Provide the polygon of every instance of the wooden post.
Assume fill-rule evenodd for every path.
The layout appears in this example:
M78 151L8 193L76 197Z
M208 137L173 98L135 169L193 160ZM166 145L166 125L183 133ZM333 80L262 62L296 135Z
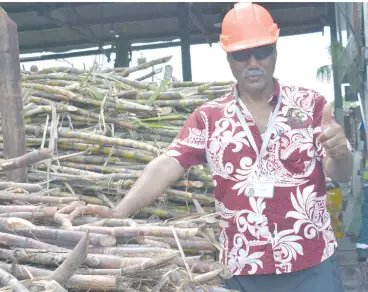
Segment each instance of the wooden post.
M23 113L23 105L21 93L21 78L20 71L19 48L17 26L15 22L11 20L5 11L0 8L0 104L2 128L3 137L4 153L5 159L14 158L26 154L24 122ZM27 182L27 168L7 171L7 180L17 182Z

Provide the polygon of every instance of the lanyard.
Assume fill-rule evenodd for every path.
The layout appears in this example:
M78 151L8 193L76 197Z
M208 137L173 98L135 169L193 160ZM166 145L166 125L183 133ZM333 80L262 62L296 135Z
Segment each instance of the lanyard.
M280 85L280 90L277 104L275 108L270 121L269 122L261 148L261 150L259 151L253 136L247 124L244 116L241 112L239 106L236 106L236 111L240 122L247 136L252 147L256 153L257 154L258 162L262 159L264 155L270 139L271 137L273 127L276 121L279 110L281 104L282 96L282 90ZM242 102L240 99L239 97L239 101Z

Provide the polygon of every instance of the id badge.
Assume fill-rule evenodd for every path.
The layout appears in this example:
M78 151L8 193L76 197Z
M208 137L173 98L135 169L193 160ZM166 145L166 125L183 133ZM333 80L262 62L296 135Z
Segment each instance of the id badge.
M274 183L269 181L252 180L248 182L247 192L247 196L251 196L256 197L272 199L274 195Z

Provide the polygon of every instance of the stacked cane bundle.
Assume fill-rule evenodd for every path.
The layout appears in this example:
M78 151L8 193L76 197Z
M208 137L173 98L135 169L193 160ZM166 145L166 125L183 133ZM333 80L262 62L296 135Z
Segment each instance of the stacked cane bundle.
M72 68L51 68L36 72L23 72L22 77L27 154L21 157L0 162L0 170L5 178L5 172L16 167L28 167L29 183L0 182L0 283L5 287L1 291L28 290L158 291L228 291L221 287L221 278L226 276L226 270L217 263L217 254L220 247L216 240L218 222L214 214L213 184L207 167L194 167L182 178L176 182L154 203L128 219L109 219L109 211L128 191L140 175L146 164L164 151L177 134L192 111L201 104L229 92L231 82L213 83L174 82L170 75L170 66L166 66L164 78L160 84L142 81L163 70L157 69L136 79L128 78L130 74L139 72L167 62L172 57L164 57L132 68L116 68L103 71L94 66L89 71Z

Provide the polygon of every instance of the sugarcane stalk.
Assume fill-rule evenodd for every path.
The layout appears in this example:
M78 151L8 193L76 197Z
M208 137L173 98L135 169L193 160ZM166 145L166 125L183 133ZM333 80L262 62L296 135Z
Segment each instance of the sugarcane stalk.
M154 117L142 119L140 120L144 122L157 121L165 121L182 120L186 120L187 118L187 116L183 115L172 115L168 116L164 116Z
M166 63L171 60L172 56L165 56L167 57L158 58L133 67L125 68L124 69L122 73L123 76L126 77L130 74L134 72L135 72L153 67L153 66L158 65L165 63ZM109 69L104 72L113 72L116 70L110 69Z
M55 252L31 249L24 250L20 249L14 250L0 249L0 259L11 261L16 261L21 264L26 263L31 263L41 265L54 265L58 266L67 258L68 254L67 252ZM111 255L97 254L88 254L83 264L95 269L118 269L133 265L139 264L150 259L147 257L138 257L126 258L118 256Z
M151 129L152 131L153 132L157 134L166 136L170 137L175 138L180 131L181 130L176 130L162 129L164 128L160 129L156 128L155 129Z
M49 80L45 79L47 80L37 80L38 85L39 84L43 84L51 86L64 87L71 86L77 83L75 83L71 81L61 80Z
M51 214L51 217L57 211L57 207L42 206L36 205L0 205L0 214L11 212L41 212L45 214Z
M167 137L158 135L142 133L139 133L139 138L143 140L152 140L162 142L166 142L170 143L174 140L173 139L172 137Z
M106 255L111 255L118 256L124 258L151 258L161 254L167 253L172 251L172 249L163 248L159 247L144 246L126 245L127 246L109 247L89 247L89 254L99 255L97 254Z
M162 72L162 68L157 68L152 71L142 76L135 78L136 81L142 81L146 79L154 76Z
M238 292L238 290L232 290L224 288L224 287L212 285L206 285L206 287L202 288L196 288L195 292Z
M101 220L97 218L93 217L89 217L85 216L83 219L84 223L78 223L75 225L88 225L92 226L113 227L132 226L131 222L133 221L133 222L139 226L141 223L141 225L145 225L149 222L146 220L142 220L134 219L134 222L131 218L123 219L109 218ZM77 218L73 221L76 222ZM79 219L82 218L81 216Z
M72 100L77 97L77 95L70 91L60 87L46 85L34 83L23 83L22 86L26 88L30 88L42 91L54 93L65 96Z
M31 95L41 97L58 101L76 102L88 105L89 106L95 106L100 108L103 104L102 105L102 101L91 98L81 96L77 96L73 98L69 97L65 95L54 93L38 91L33 91ZM124 103L125 104L117 103L115 104L108 101L105 105L109 108L121 110L126 110L138 112L141 111L151 111L155 112L153 108L142 105L138 103L128 103L130 104ZM127 128L131 128L133 129L132 125L127 123Z
M195 200L202 201L213 202L214 200L213 198L200 194L186 192L184 191L178 190L171 188L170 188L165 191L168 195L175 196L179 196L192 199L197 199Z
M154 85L145 83L135 80L130 80L124 77L114 74L109 74L109 78L112 78L119 81L125 85L127 85L132 88L147 90L152 90L152 91L156 90L157 87ZM98 74L94 74L97 75L98 77Z
M174 91L173 92L169 91L165 91L158 93L156 97L156 100L176 100L181 98L180 92ZM155 93L152 91L144 92L139 92L136 97L130 96L128 97L133 98L140 100L147 100Z
M135 99L139 93L141 91L135 90L126 90L122 91L119 91L115 93L115 95L117 98L126 99Z
M75 170L72 172L80 174L77 176L68 174L54 173L50 173L50 177L51 177L53 181L62 181L72 183L77 183L81 186L83 186L87 189L92 189L97 186L117 190L128 188L135 184L136 180L134 179L127 179L130 177L137 178L138 175L136 173L124 174L119 174L119 173L108 175L99 176L97 173L93 173L93 175L82 175L82 170ZM212 203L214 199L210 197L200 194L191 193L183 191L173 189L169 189L165 192L170 196L179 196L187 199L203 201L208 203ZM32 179L43 179L47 176L47 172L33 170L28 176ZM196 183L198 187L201 187L201 182L197 182L181 181L177 182L179 183L174 183L173 186L195 187ZM87 185L82 181L93 181L98 176L99 181L93 186ZM110 180L115 178L118 179L123 179L123 181L115 182Z
M90 146L90 145L79 143L59 143L58 147L63 149L86 150L90 151L94 153L101 153L109 155L111 153L112 155L119 156L125 158L134 160L135 159L139 161L145 162L149 162L155 158L155 156L148 155L142 154L137 151L131 150L115 149L117 148L108 147L97 145Z
M82 156L72 156L64 159L72 162L75 163L81 164L80 163L91 165L89 164L102 164L109 163L116 164L121 160L117 157L111 156L109 157L96 155L84 156L80 155Z
M69 130L70 131L64 130L58 130L57 134L59 137L74 138L83 139L90 142L97 142L103 144L107 144L111 145L128 147L137 149L144 150L151 152L155 155L158 151L157 148L150 145L132 140L127 139L115 138L108 137L100 135L93 135L75 131ZM26 132L37 133L38 131L37 126L26 125ZM50 128L47 128L47 133L50 133Z
M95 166L89 165L79 165L71 163L59 163L60 166L53 166L53 168L64 173L78 175L81 180L85 177L85 179L96 178L103 180L120 179L118 180L125 179L137 179L142 173L137 171L136 172L123 169L114 169ZM123 186L130 186L135 182L131 181L127 181L126 184L121 185ZM108 174L102 174L97 172L102 172L108 170L111 172ZM45 166L38 167L41 169L45 168ZM192 183L197 183L196 181Z
M65 242L73 244L77 244L82 238L84 234L83 232L77 230L71 231L57 229L41 228L37 227L30 230L28 229L19 229L7 230L3 230L0 225L0 231L7 232L13 232L13 234L19 235L25 237L33 238L37 238L41 240L46 240L50 239L59 242ZM95 246L111 246L115 245L116 241L115 237L110 235L102 235L97 233L95 234L90 234L90 238L89 241Z
M149 217L153 215L163 219L172 218L185 215L188 213L181 210L166 210L161 208L153 207L147 207L142 209L136 214L136 217L140 215L143 216L147 216Z
M86 71L72 67L51 67L49 68L45 68L39 71L38 71L36 75L42 74L61 73L77 74L78 75L85 73L86 73Z
M121 274L123 275L132 274L138 271L141 271L165 264L174 260L179 255L179 251L173 251L171 252L166 254L160 255L147 261L142 263L143 264L129 266L121 269Z
M173 82L172 81L171 86L175 88L182 87L194 87L201 86L207 84L206 82L198 82L186 81L184 82ZM232 81L227 81L222 82L214 82L213 81L212 86L225 86L234 84L234 82Z
M33 203L49 203L60 204L73 202L78 200L78 198L76 197L68 197L64 198L54 197L49 197L34 195L29 196L29 195L14 193L9 192L5 191L0 191L0 201L3 200L7 200L9 201L16 200L24 202Z
M24 105L23 110L23 112L25 112L32 109L36 108L36 104L32 102L29 103Z
M87 275L93 274L96 275L119 275L121 270L119 269L83 269L78 271L78 274Z
M132 177L138 177L141 173L141 171L136 171L129 169L123 168L119 168L112 166L102 166L89 164L85 164L70 162L61 162L60 165L65 166L70 168L74 168L83 170L87 170L91 172L104 173L119 173L130 174L135 175Z
M14 292L29 292L29 290L22 284L12 275L6 271L4 269L0 268L0 287L3 287L10 286Z
M118 279L118 276L84 275L73 275L67 283L63 283L66 288L74 290L89 291L113 292L124 291L130 292L130 285L126 278L122 279ZM52 271L24 265L18 265L14 268L15 274L18 280L29 279L31 275L34 277L49 277L52 273ZM4 269L9 272L12 270L12 265L8 264L0 263L0 267Z
M11 189L22 189L29 192L37 192L42 190L43 189L41 185L37 184L25 183L7 182L0 182L0 190ZM1 195L1 191L0 193Z
M50 276L50 278L56 281L61 284L63 284L68 281L77 270L80 265L87 259L88 252L89 238L89 233L87 230L76 246L69 254L63 262Z
M50 106L37 106L37 107L26 112L23 115L25 118L40 114L51 113L52 111L52 107ZM77 110L74 106L58 104L56 104L57 112L76 112Z
M58 252L56 251L65 250L63 248L36 240L31 238L21 236L13 234L0 232L0 242L2 245L9 246L13 246L23 248L30 248L43 249Z
M32 229L32 230L36 228L36 226L30 222L26 220L24 220L20 218L12 217L13 218L9 218L3 219L5 218L0 218L0 231L5 232L7 232L22 229Z
M201 238L198 238L194 237L189 240L185 239L180 239L180 243L184 250L189 249L187 250L207 251L216 251L216 248L211 244ZM175 239L170 237L155 237L147 236L146 239L150 239L166 243L173 248L179 248Z
M222 273L223 269L216 269L218 270L210 271L201 275L199 275L194 278L194 282L202 284L205 283L209 282L217 278Z
M18 168L23 168L27 166L29 166L38 162L52 157L52 150L48 149L39 149L23 155L19 157L7 160L0 162L0 171L5 170L10 170Z
M89 204L99 205L103 205L103 201L99 198L89 196L78 194L74 194L57 190L53 190L48 193L48 194L52 196L63 197L72 197L77 196L79 200ZM1 217L1 213L0 215Z
M149 226L127 227L110 227L88 226L79 226L74 228L74 230L83 231L88 230L92 233L111 235L117 238L132 238L140 236L168 237L173 237L172 228L170 227ZM188 229L181 228L176 230L178 237L181 238L186 239L194 237L198 233L198 229L194 228Z
M201 105L202 105L208 101L208 97L206 96L199 96L196 98L177 100L155 100L154 105L158 106L162 106L181 107L190 107L192 106L197 107ZM139 100L135 101L139 104L145 104L145 101Z
M74 112L84 116L88 118L89 119L97 120L98 121L100 117L100 115L91 111L90 111L83 109L74 106ZM50 100L43 98L35 96L31 96L30 98L29 96L29 100L33 102L47 105L51 105L53 102ZM105 120L108 122L112 122L116 124L120 125L123 127L126 125L119 120L114 119L107 116L105 116ZM77 116L73 115L71 116L75 117Z
M101 217L110 217L112 214L112 210L104 206L100 206L88 204L87 206L79 207L78 207L75 209L69 214L69 218L72 223L77 216L91 215L97 215Z
M52 74L55 72L50 72L50 74L44 73L46 74L41 74L40 72L36 73L38 74L24 75L21 77L22 83L27 83L28 81L45 80L52 80L67 81L71 81L75 82L80 81L78 82L83 81L83 77L82 76L65 73L59 74Z
M32 222L43 219L49 218L53 218L55 216L53 215L46 214L42 212L10 212L8 213L4 213L0 214L0 217L3 218L7 218L14 217L24 219Z

